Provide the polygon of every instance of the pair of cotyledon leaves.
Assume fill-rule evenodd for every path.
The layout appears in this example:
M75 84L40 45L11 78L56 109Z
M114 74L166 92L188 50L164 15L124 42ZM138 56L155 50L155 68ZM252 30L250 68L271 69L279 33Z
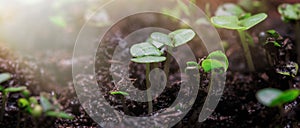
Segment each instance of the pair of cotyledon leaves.
M180 29L175 31L168 34L168 35L163 33L157 32L152 33L151 35L150 42L145 42L133 45L130 50L131 55L135 58L131 59L133 62L140 63L153 63L162 62L166 60L166 57L160 55L164 54L158 49L160 48L164 45L166 45L170 47L177 47L186 43L193 39L195 35L196 35L194 31L190 29Z
M234 4L228 3L229 4L224 4L224 5L219 7L216 12L215 16L211 18L211 21L214 26L221 28L223 28L235 30L247 30L258 24L263 21L267 18L267 15L265 13L261 13L251 16L251 14L246 12L238 6Z
M257 92L256 96L259 102L264 105L269 107L273 107L280 106L284 104L292 101L296 99L300 94L300 90L296 89L291 89L286 91L282 91L277 89L271 88L265 88L267 89L263 89Z

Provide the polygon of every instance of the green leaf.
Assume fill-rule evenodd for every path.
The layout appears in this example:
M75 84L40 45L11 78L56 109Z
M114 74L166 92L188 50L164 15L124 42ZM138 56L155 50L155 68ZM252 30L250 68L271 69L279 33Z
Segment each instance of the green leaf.
M169 46L173 47L172 41L170 37L166 34L158 32L155 32L151 34L151 39L155 41Z
M296 89L293 89L285 91L278 96L273 100L272 99L271 106L277 106L293 101L299 96L300 92L300 90Z
M0 83L2 83L10 79L11 79L11 74L9 73L1 73L0 76Z
M229 62L226 55L221 51L213 51L215 52L211 52L208 56L207 59L212 59L217 60L221 63L225 63L223 65L225 66L223 67L226 72L229 66Z
M227 70L225 69L226 65L218 60L212 59L204 59L206 60L202 61L201 67L203 68L205 72L209 72L215 69L217 69L224 68L222 69Z
M297 75L299 67L297 63L293 62L290 62L288 63L284 66L280 67L276 69L276 72L283 75L295 77Z
M149 43L145 42L137 44L133 45L130 49L130 52L133 57L137 57L150 56L158 56L162 55L162 52L158 51L160 50L156 48L156 47Z
M216 16L236 16L238 17L245 13L245 11L239 6L235 4L231 3L226 3L218 7L216 12L215 13Z
M27 87L23 86L19 86L21 87L9 87L5 89L4 88L4 92L9 93L20 92L27 89Z
M299 2L298 4L291 5L293 4L285 4L287 3L280 5L278 8L278 12L281 14L282 18L282 19L286 19L287 21L294 20L300 20L300 6Z
M266 106L271 107L278 106L273 104L272 104L275 99L283 93L282 91L277 89L271 88L267 88L265 89L260 90L256 93L256 97L260 103Z
M244 27L242 30L247 30L258 24L263 21L267 18L267 14L263 13L258 13L260 14L257 14L247 18L240 21L240 25Z
M200 69L201 66L196 62L192 61L188 61L190 62L187 62L187 69Z
M126 92L120 91L111 91L110 94L113 95L120 95L127 96L130 95Z
M48 111L54 108L53 107L53 106L47 98L43 96L40 96L40 102L44 112Z
M30 106L30 104L28 100L24 98L20 98L19 100L18 98L18 107L22 109L24 109Z
M239 26L239 21L237 16L214 16L216 17L212 17L211 20L212 24L217 27L222 28L235 30L239 30L244 28L245 27Z
M31 96L30 98L29 96L29 102L32 104L37 105L38 103L37 99L35 97Z
M45 113L46 116L59 118L70 119L70 120L74 119L74 117L64 112L49 111Z
M173 47L177 47L186 43L192 40L195 36L196 35L194 31L190 29L181 29L177 30L173 32L172 31L169 35L173 41Z
M0 85L0 91L3 91L5 88L4 87Z
M162 62L166 60L166 57L158 56L147 56L143 57L140 57L131 59L131 61L138 63L155 63Z

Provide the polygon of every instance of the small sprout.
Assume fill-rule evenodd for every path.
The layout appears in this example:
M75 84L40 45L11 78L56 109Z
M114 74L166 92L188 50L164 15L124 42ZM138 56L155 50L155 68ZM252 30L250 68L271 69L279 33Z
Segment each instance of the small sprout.
M127 96L130 95L126 92L120 91L111 91L110 94L113 95L120 95Z
M220 69L221 69L226 72L229 66L229 64L228 60L226 56L223 52L219 51L215 51L215 52L210 53L206 59L202 61L201 66L204 70L206 72L210 72L211 70Z
M295 21L300 20L300 5L299 3L292 5L294 4L285 4L287 3L283 4L278 7L278 11L281 15L282 20L287 22L291 21Z
M296 99L300 94L300 90L296 89L286 90L288 91L282 91L277 89L271 88L265 88L267 89L263 89L257 92L256 96L259 102L264 105L270 107L276 107L276 106L280 107L284 104L292 101Z
M272 37L276 39L280 37L281 37L279 33L275 30L268 30L267 33Z
M299 67L297 63L293 62L290 62L288 63L284 66L280 67L276 69L276 72L282 75L290 76L295 77L297 75Z
M74 117L64 112L49 111L45 113L46 116L60 118L69 119L71 119L69 120L74 119Z
M30 103L35 105L39 103L38 102L36 98L32 96L33 97L29 97L29 101Z
M6 82L7 80L11 79L11 74L9 73L1 73L0 76L0 83Z

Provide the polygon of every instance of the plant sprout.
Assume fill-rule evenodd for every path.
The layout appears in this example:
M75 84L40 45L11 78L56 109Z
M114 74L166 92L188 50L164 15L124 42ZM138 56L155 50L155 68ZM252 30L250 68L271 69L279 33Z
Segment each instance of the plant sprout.
M294 4L290 4L284 3L286 4L283 4L278 7L278 11L281 15L281 19L285 22L290 22L295 23L295 27L294 27L295 29L296 41L298 55L300 54L300 35L299 37L300 33L300 3ZM298 63L300 63L300 57L298 56Z
M270 107L279 107L281 108L283 104L293 101L300 95L300 90L296 89L291 89L286 91L282 91L277 89L271 88L265 88L267 89L263 89L257 92L256 96L259 102L264 105Z
M247 30L248 30L266 19L267 17L268 16L264 13L260 13L252 16L251 15L250 13L245 13L239 8L235 6L231 5L232 6L235 8L231 8L226 14L227 15L216 16L212 17L211 20L212 24L217 27L220 28L230 29L233 30L237 30L239 34L242 44L246 58L247 64L249 68L250 71L255 71L255 69L251 55L248 42L247 39L249 40L250 38L250 44L254 43L250 35L245 32ZM231 10L239 10L235 12Z
M193 61L187 62L187 69L198 69L202 68L204 71L205 72L211 72L213 70L217 70L221 69L223 71L221 72L226 72L229 66L229 64L228 60L226 56L223 52L219 51L215 51L211 53L210 53L207 58L202 61L201 66L196 62Z
M150 88L149 74L150 72L150 63L156 63L165 61L166 59L165 57L161 56L162 54L162 52L157 48L151 44L147 42L143 42L143 43L136 44L134 45L130 48L130 52L131 54L134 58L131 59L131 61L138 63L146 64L146 87L149 88ZM153 111L152 101L148 101L148 113L152 113ZM151 94L150 90L147 90L147 95L148 99L151 99Z
M120 95L121 97L122 104L124 113L129 113L128 109L126 105L126 102L124 96L128 96L129 94L127 92L119 91L111 91L110 94L113 95Z
M8 93L20 92L26 89L26 87L24 86L16 87L12 87L4 88L4 87L0 85L0 90L2 93L2 106L0 116L0 122L1 120L2 122L5 111L6 104L8 95L10 94ZM0 74L0 83L6 82L7 80L11 79L11 74L9 73L4 73Z
M164 71L166 75L167 77L169 73L169 72L171 57L170 51L171 53L172 51L172 49L180 46L185 44L193 39L195 36L196 35L194 31L190 29L181 29L174 31L168 34L168 35L163 33L157 32L152 33L151 35L151 39L154 41L158 42L167 46L167 56L166 61L164 67Z
M59 118L69 119L73 119L74 117L64 112L60 111L60 105L58 104L53 104L57 102L55 97L51 97L45 93L41 93L39 97L40 101L40 104L37 99L37 98L32 96L30 97L24 98L20 98L18 101L18 105L20 109L29 114L35 118L38 118L44 115L45 116ZM50 102L51 101L53 102Z
M297 63L293 62L290 62L288 63L283 66L276 69L276 72L282 75L294 77L297 75L299 67Z

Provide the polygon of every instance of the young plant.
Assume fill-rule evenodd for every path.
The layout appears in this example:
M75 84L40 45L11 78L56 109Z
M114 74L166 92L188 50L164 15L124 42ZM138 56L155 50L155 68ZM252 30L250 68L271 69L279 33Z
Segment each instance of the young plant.
M124 113L127 114L129 113L128 108L127 108L124 96L126 96L130 95L126 92L120 91L111 91L110 94L113 95L120 95L121 97L122 104Z
M271 107L278 107L282 109L283 105L283 104L288 103L295 100L300 94L300 90L296 89L292 89L284 91L278 90L279 89L270 88L266 88L261 90L256 93L256 97L260 103L266 106Z
M34 120L35 126L38 127L38 124L37 119L43 116L50 117L60 118L69 119L73 119L74 117L66 113L61 111L61 105L60 105L55 97L45 93L41 93L39 97L39 103L37 99L37 98L32 96L26 95L25 98L22 98L18 99L18 105L21 110L26 113L32 116ZM27 93L25 92L25 94L29 94Z
M168 35L163 33L157 32L152 33L151 35L151 39L156 42L163 44L167 46L167 56L166 61L164 67L164 71L167 77L169 73L169 72L171 57L171 55L172 49L178 47L187 43L192 40L195 36L196 35L194 31L190 29L181 29L174 31L168 34Z
M146 87L149 88L150 88L149 74L150 72L150 64L153 63L157 63L162 62L166 60L166 57L161 56L162 54L162 52L157 48L151 44L147 42L143 42L143 43L136 44L134 45L130 48L130 52L131 54L134 58L131 59L131 61L138 63L146 64ZM149 114L153 112L153 110L152 101L148 101L148 112ZM151 99L151 94L150 90L147 90L147 95L148 99Z
M300 55L300 24L300 3L294 4L290 4L284 3L286 4L283 4L278 7L278 11L281 15L281 19L285 22L290 22L295 24L294 27L295 28L296 42L298 55ZM300 56L298 56L298 63L300 63Z
M244 13L244 11L237 7L233 7L235 8L228 10L230 11L225 14L227 15L216 16L212 17L211 20L212 24L217 27L219 28L223 28L227 29L236 30L239 34L241 40L245 55L247 63L248 66L250 71L255 71L255 69L251 55L249 47L249 44L253 44L253 40L252 38L246 31L263 21L267 18L267 14L263 13L260 13L252 16L250 13ZM239 10L237 11L231 11L233 10ZM249 43L246 42L251 42Z
M2 94L2 104L0 116L0 121L4 120L3 119L3 118L5 111L6 104L8 95L10 94L8 93L22 92L20 91L26 90L26 87L24 86L16 87L12 87L4 88L4 87L0 85L0 90ZM0 74L0 83L2 83L10 79L11 78L11 74L7 73L4 73Z
M214 51L208 55L206 59L204 59L201 63L201 67L199 63L193 61L187 62L187 68L185 69L198 69L202 68L204 71L205 72L211 72L212 70L216 70L220 71L220 73L226 72L229 66L229 62L225 54L221 51Z

